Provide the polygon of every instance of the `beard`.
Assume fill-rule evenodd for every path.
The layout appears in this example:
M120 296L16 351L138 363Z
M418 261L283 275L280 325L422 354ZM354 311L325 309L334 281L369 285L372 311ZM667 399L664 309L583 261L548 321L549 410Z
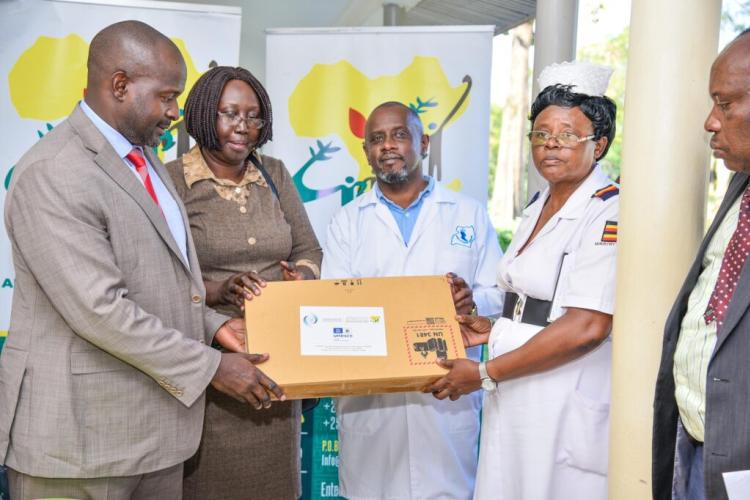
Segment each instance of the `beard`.
M157 135L157 126L162 127L166 130L169 126L170 122L162 121L154 122L154 118L146 116L141 110L146 108L137 100L128 110L121 121L118 131L134 145L154 147L158 146L161 141L161 134Z
M422 162L418 160L414 165L408 167L408 164L404 163L403 167L397 170L386 171L380 168L372 167L372 169L378 179L384 183L391 185L401 185L407 183L414 172L418 170L421 172Z
M377 169L375 172L377 178L381 181L387 184L392 185L398 185L403 184L407 182L409 178L410 171L405 169L401 169L397 171L385 172L381 170Z
M158 146L160 142L160 136L156 136L156 128L155 126L147 128L139 125L132 120L129 119L120 126L119 132L134 145L154 147Z

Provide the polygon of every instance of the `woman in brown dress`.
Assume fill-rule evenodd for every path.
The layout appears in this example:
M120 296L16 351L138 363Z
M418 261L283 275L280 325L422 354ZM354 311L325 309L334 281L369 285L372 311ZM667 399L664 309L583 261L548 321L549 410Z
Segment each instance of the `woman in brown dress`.
M169 163L167 167L186 208L207 292L206 303L225 314L239 316L244 299L259 294L266 281L318 278L322 252L290 175L281 161L258 153L257 149L272 138L272 116L270 102L265 89L250 72L242 68L216 67L202 75L190 92L185 107L185 127L198 144L179 159ZM300 402L273 402L268 409L254 409L208 387L204 428L200 449L185 465L184 499L297 499L300 495Z

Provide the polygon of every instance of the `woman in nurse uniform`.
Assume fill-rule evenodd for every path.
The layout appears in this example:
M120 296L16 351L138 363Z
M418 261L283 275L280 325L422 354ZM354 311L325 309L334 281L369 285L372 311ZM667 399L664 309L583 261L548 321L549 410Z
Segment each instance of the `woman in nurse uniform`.
M532 105L530 140L534 165L550 186L534 196L524 211L522 221L498 267L498 284L506 293L503 313L496 323L488 317L458 316L466 346L488 343L490 359L485 364L465 359L444 361L450 372L427 389L437 397L454 399L482 388L485 394L475 498L519 500L606 499L611 349L609 336L614 308L615 272L619 189L598 166L614 138L616 105L604 95L612 70L586 63L564 63L546 68L539 77L541 92Z

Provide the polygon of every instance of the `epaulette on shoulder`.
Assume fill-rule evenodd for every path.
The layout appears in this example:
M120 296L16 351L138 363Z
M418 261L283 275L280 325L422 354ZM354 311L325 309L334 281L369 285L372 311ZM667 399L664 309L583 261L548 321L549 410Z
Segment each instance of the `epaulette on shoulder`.
M537 191L531 198L527 204L524 208L525 209L532 205L539 197L541 192L539 191Z
M592 198L599 198L605 201L611 197L619 194L619 187L614 184L611 184L607 186L596 191L592 196Z

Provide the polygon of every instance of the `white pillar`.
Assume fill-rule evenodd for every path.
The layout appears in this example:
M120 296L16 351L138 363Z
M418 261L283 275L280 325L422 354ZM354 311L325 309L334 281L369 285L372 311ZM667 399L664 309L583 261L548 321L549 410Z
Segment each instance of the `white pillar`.
M665 319L703 236L707 176L709 161L708 135L702 128L709 109L708 82L710 66L717 53L721 0L632 0L624 130L623 155L617 274L617 293L613 340L613 383L610 432L609 499L616 500L651 498L651 445L654 385L660 358Z
M537 0L534 37L534 59L532 101L540 91L537 81L540 72L551 63L575 60L578 11L578 0ZM531 197L536 192L546 187L546 182L538 173L532 162L529 162L527 173L527 197Z

